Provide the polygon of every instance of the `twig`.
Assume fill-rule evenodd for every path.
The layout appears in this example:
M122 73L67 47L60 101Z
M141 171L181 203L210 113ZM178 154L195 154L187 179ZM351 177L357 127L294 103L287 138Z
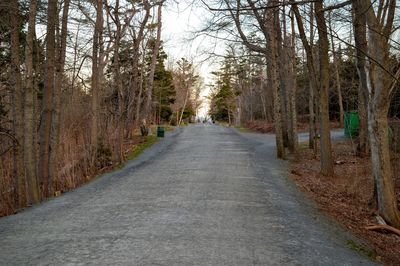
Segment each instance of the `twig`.
M387 230L398 235L399 237L400 235L400 230L391 226L387 225L373 225L365 227L365 229L370 230Z

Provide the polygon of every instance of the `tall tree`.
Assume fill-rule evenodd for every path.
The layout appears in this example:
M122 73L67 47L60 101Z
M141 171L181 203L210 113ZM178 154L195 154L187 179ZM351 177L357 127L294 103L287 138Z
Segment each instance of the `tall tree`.
M135 103L140 105L142 100L138 96L136 100L135 98L136 95L140 86L140 72L139 68L140 54L140 49L141 45L144 40L145 31L147 27L149 22L152 5L148 0L143 0L143 8L144 14L142 19L139 23L138 29L133 28L132 31L133 38L132 71L132 78L131 87L128 92L127 99L128 103L127 112L127 119L126 124L128 136L132 135L135 119Z
M370 0L367 0L362 3L362 10L365 14L368 27L367 35L368 37L368 61L369 61L367 73L369 76L367 81L368 95L368 125L371 150L372 169L377 191L377 199L379 212L389 224L400 227L400 214L397 204L393 174L390 158L388 128L388 115L390 104L391 95L400 76L400 70L393 74L391 68L389 57L390 53L389 39L393 33L393 25L396 8L396 0L379 1L376 13Z
M339 114L339 118L340 126L343 127L344 125L344 112L343 101L341 85L340 76L340 70L341 52L340 45L339 47L339 51L336 51L335 45L333 37L333 31L331 11L329 13L329 23L331 42L332 51L333 63L334 71L335 83L337 91L338 96Z
M57 172L59 160L60 128L61 130L60 120L61 122L61 94L64 77L64 72L66 52L67 43L68 25L68 18L69 12L70 0L64 0L63 11L61 23L61 34L57 36L56 51L56 62L55 85L53 99L53 109L51 143L50 157L49 170L49 174L54 180L57 176Z
M145 108L144 112L145 116L149 116L151 112L152 94L153 94L154 84L154 78L157 61L157 57L158 57L161 40L162 18L162 12L163 4L164 0L159 3L157 17L157 31L156 38L154 41L154 50L152 56L150 67L150 73L148 78L148 82L146 98L146 102L144 108Z
M43 92L42 108L39 138L40 145L39 152L38 176L43 188L43 193L45 197L52 195L52 178L49 172L50 155L51 133L51 129L53 113L53 96L55 88L55 71L56 49L56 42L55 35L58 12L57 11L58 0L49 0L48 4L47 17L46 55L46 69L45 84Z
M20 66L21 68L20 47L20 37L21 21L19 5L17 0L13 0L9 3L10 9L10 13L9 11L11 26L11 73L13 90L12 88L13 107L12 112L13 120L13 126L15 134L16 143L14 145L13 171L14 177L14 192L16 205L22 207L25 203L25 179L23 163L23 140L24 136L23 131L23 105L22 80Z
M35 111L34 103L37 96L34 90L34 65L33 65L35 33L37 8L38 8L38 0L31 0L29 11L28 30L26 37L25 57L26 73L25 89L24 112L24 159L25 173L27 188L27 200L28 204L33 204L39 202L40 198L36 167L36 160L35 137L36 134Z
M353 21L354 37L356 48L356 54L357 70L360 82L358 87L359 103L358 107L360 119L360 125L359 140L358 149L361 155L366 155L369 153L368 126L368 93L366 63L367 48L366 26L366 18L365 13L363 9L361 0L356 0L352 2L352 13Z
M92 67L91 90L91 125L90 130L91 147L92 165L93 167L97 156L98 140L98 130L99 94L100 89L102 81L100 71L102 71L101 64L101 56L99 52L104 48L100 47L103 45L103 25L104 21L103 16L103 0L96 0L95 4L96 12L96 20L95 24L93 40L92 57Z
M315 92L319 85L318 84L315 63L314 65L313 41L313 32L314 30L311 26L310 33L310 42L306 35L304 26L303 19L299 11L298 6L293 0L289 1L292 5L292 9L296 18L298 29L302 43L306 53L306 63L310 82L309 83L309 90L310 94L309 101L309 112L310 116L309 121L309 133L309 147L316 150L316 127L315 122L316 118L315 111ZM313 8L311 8L310 15L310 24L313 24L314 19Z
M321 155L321 174L328 176L334 176L331 141L329 111L329 83L330 79L329 70L329 57L328 53L329 49L328 31L326 23L324 8L322 0L317 0L315 3L316 18L319 38L319 52L320 74L319 100L320 110L320 129L321 137L320 141Z

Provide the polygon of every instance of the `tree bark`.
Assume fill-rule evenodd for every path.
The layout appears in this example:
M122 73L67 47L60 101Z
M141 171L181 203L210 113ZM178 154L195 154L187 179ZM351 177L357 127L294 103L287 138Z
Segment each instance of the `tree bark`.
M386 24L382 24L374 12L369 1L364 2L363 10L366 14L366 19L368 27L368 44L369 65L367 73L369 76L367 83L369 95L368 110L368 126L371 149L372 170L376 185L377 193L377 199L379 214L392 226L400 227L400 214L397 205L394 180L390 157L388 129L388 115L391 99L390 90L393 83L393 79L389 72L390 66L389 54L390 56L389 40L392 33L393 22L396 5L395 0L381 1L386 2L387 8Z
M315 3L316 18L319 37L319 50L320 72L320 90L319 94L320 116L320 132L321 136L320 140L321 156L321 174L327 176L334 176L332 153L330 131L329 108L329 58L328 54L329 48L329 44L326 23L323 8L323 0L317 0Z
M69 12L70 0L64 0L63 12L61 26L61 36L59 36L57 46L56 74L55 75L55 85L53 99L53 104L54 106L53 111L52 124L51 144L49 170L49 174L52 180L57 180L58 174L59 152L61 124L61 94L64 75L64 71L66 51L68 27L68 16Z
M292 14L291 19L291 27L292 31L291 35L291 39L288 38L287 43L288 41L288 61L289 59L288 66L289 66L288 71L288 80L290 91L288 98L289 98L290 120L290 124L289 131L290 135L289 140L289 148L292 153L296 155L298 151L298 145L297 122L297 107L296 102L297 80L297 73L296 50L296 42L294 22L294 17Z
M269 47L268 51L267 60L269 62L270 76L271 86L273 90L274 100L274 118L276 139L277 157L282 159L286 157L283 137L282 118L282 114L280 94L280 89L278 79L278 65L277 60L278 44L276 24L279 23L279 8L272 8L270 12L271 21L273 21L268 27L268 41ZM272 5L277 1L273 1Z
M313 28L312 26L314 18L313 14L313 10L311 10L310 19L311 30L310 39L310 44L306 36L304 28L303 20L299 11L297 4L293 4L295 1L291 0L292 6L293 11L295 16L301 40L304 48L306 52L307 64L306 62L309 78L309 91L310 95L309 100L309 124L309 148L314 150L316 152L316 128L315 101L315 92L318 87L317 77L314 63L313 46Z
M138 34L134 33L133 40L133 45L132 68L132 84L130 89L128 93L128 99L127 115L128 115L126 123L127 133L127 137L131 137L133 128L135 123L135 110L134 106L135 102L135 96L138 91L139 87L139 58L140 46L143 40L144 33L148 22L150 17L150 12L151 6L148 0L143 0L144 8L145 13L143 19L140 23L139 29L137 33ZM137 99L136 102L138 104L140 104L141 99Z
M278 56L277 64L279 76L279 83L282 120L282 132L283 144L285 148L289 146L289 120L290 112L288 104L289 100L288 99L288 90L289 90L287 82L288 80L286 75L287 75L288 66L286 50L284 46L284 40L282 40L286 38L286 32L282 39L282 33L279 16L277 21L274 26L276 31L277 43L277 58Z
M34 141L36 133L35 118L35 109L34 104L36 95L34 92L34 72L33 61L34 45L37 9L37 0L32 0L30 4L29 13L28 29L26 37L25 59L26 71L25 99L24 106L24 130L25 134L24 143L24 157L25 173L27 188L27 203L31 205L40 202L40 195L37 176L36 165L36 151Z
M339 118L340 126L343 127L344 125L344 112L342 94L339 70L341 58L340 54L340 50L339 48L339 53L336 52L335 47L333 36L332 21L331 16L331 12L329 12L329 21L330 33L332 50L335 79L336 87L338 95L339 114Z
M162 9L163 3L162 1L159 5L158 9L157 30L157 35L153 54L151 60L150 71L148 80L148 84L146 96L145 110L144 113L147 118L151 113L152 96L154 88L154 79L155 71L160 45L161 40L162 18Z
M90 135L91 149L90 151L91 155L92 167L95 167L95 163L97 155L98 141L98 122L99 104L98 100L100 88L100 83L99 70L101 69L100 62L99 48L102 44L103 20L103 0L96 0L96 21L95 25L93 41L92 58L92 69L91 92L91 113L92 117L91 120Z
M55 83L55 52L56 50L55 35L57 16L57 0L49 0L48 7L47 21L48 25L47 27L46 48L46 71L45 84L43 94L42 109L40 129L39 140L40 143L39 154L38 177L43 187L43 195L48 198L52 193L52 180L49 172L50 154L51 128L52 124L53 104L53 98Z
M360 119L360 129L359 136L358 151L360 155L365 156L369 154L368 127L368 89L367 84L366 61L366 56L368 51L366 35L366 20L365 13L362 9L362 5L361 0L356 0L352 2L353 15L353 23L354 35L356 50L356 56L357 70L360 82L359 81L358 93L359 105L358 107Z
M125 108L125 100L122 81L121 77L120 64L120 44L122 36L122 30L121 23L119 17L119 13L120 1L116 0L115 5L115 14L116 32L114 50L114 75L118 96L118 104L117 127L117 135L115 151L116 155L116 159L118 163L122 163L123 159L123 151L124 129L124 119L123 119Z
M20 28L21 30L19 5L17 0L11 0L10 5L11 38L11 73L13 100L12 112L13 122L13 128L15 135L16 143L14 143L13 160L14 189L15 201L16 206L23 207L26 203L25 183L24 166L24 149L23 142L24 144L23 105L22 78L20 68L21 64L20 51Z

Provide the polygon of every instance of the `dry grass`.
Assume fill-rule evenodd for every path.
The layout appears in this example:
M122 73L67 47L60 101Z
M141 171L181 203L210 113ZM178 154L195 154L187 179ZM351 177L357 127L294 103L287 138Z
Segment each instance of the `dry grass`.
M99 118L99 145L97 149L97 157L95 161L91 161L90 148L90 132L89 127L91 119L90 114L90 98L81 91L75 89L75 93L67 92L63 95L62 105L60 140L59 151L59 159L57 165L57 174L54 178L54 190L57 195L64 192L72 190L91 180L100 174L112 170L119 166L115 158L117 143L117 130L115 114L109 108L109 104L105 104ZM15 194L12 181L13 174L12 172L13 166L12 162L13 150L11 150L1 156L0 169L0 217L13 214L17 211L13 198ZM136 130L131 138L124 140L124 152L125 160L132 158L132 154L139 154L138 149L141 151L155 142L153 138L144 138L139 135L140 133ZM0 143L0 148L6 147L6 143ZM153 126L152 133L157 132Z

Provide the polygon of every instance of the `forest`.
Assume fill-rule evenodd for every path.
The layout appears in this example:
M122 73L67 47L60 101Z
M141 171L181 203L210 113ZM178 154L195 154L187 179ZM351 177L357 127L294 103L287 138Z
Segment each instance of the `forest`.
M357 112L360 125L358 134L354 138L357 156L371 158L374 183L374 193L372 201L376 203L379 214L391 225L400 227L400 217L396 187L398 183L397 171L399 146L399 114L400 95L399 88L400 67L398 26L399 22L397 1L310 1L274 1L262 2L250 1L202 1L212 15L201 33L227 39L229 44L221 61L219 70L213 73L216 81L212 86L210 114L213 119L224 121L232 125L244 125L264 121L271 124L276 135L277 157L283 159L299 154L298 132L305 123L309 133L308 146L320 160L319 175L331 178L335 177L331 129L344 126L346 113Z
M0 216L13 213L17 210L44 200L57 193L73 189L88 181L100 173L124 162L136 144L147 140L139 137L139 127L144 124L148 127L158 124L179 125L193 119L199 108L202 82L193 63L184 58L167 68L167 55L164 51L161 36L164 1L84 1L66 0L34 1L2 0L0 4L0 62L1 66L0 81Z
M299 143L299 131L308 131L307 147L319 160L319 174L327 179L335 176L334 144L331 138L332 127L344 128L348 112L357 112L359 119L359 130L353 140L356 146L355 156L369 159L373 181L373 195L371 199L380 217L392 228L400 228L398 159L400 150L400 44L399 33L400 21L398 0L311 1L295 0L244 1L234 0L191 1L192 8L201 9L206 13L203 25L195 31L193 39L206 36L225 49L223 55L211 50L203 52L218 61L218 67L210 73L211 83L206 85L195 61L185 58L172 63L163 47L162 34L165 8L174 6L175 1L157 0L1 0L0 5L0 204L0 216L8 215L53 196L60 191L69 191L87 182L97 175L127 160L132 149L140 141L148 141L149 136L140 136L140 128L163 124L173 126L200 121L199 110L205 102L200 95L205 88L211 90L208 99L210 120L234 126L262 123L270 125L276 141L276 155L280 160L298 156L304 143Z

